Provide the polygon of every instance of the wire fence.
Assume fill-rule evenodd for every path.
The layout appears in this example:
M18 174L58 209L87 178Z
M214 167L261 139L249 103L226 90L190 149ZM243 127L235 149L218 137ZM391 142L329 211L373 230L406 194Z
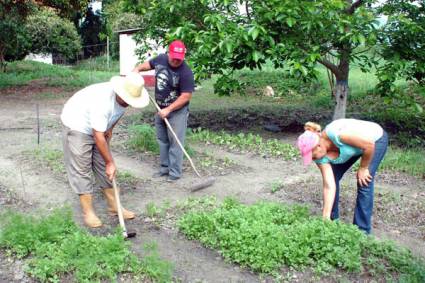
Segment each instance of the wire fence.
M84 61L88 59L99 57L106 57L108 61L118 58L118 52L119 42L108 42L106 43L94 44L90 45L86 45L82 46L81 50L72 58L68 58L60 53L52 53L52 63L62 65L77 65Z

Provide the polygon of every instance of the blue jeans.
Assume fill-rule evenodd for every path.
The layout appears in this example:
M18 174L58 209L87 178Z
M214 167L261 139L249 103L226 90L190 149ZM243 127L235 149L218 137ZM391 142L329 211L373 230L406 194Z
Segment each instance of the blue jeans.
M375 142L375 148L373 157L369 167L369 171L372 177L372 179L367 186L362 186L357 182L357 196L353 224L357 226L362 230L369 234L371 230L371 221L373 210L374 188L374 178L378 168L386 152L388 145L388 135L384 130L383 136ZM336 191L335 198L331 214L331 219L334 220L339 218L339 201L340 181L343 175L361 156L354 156L346 162L342 164L331 164L333 170L336 186Z
M167 173L171 176L180 178L182 174L183 152L176 141L172 133L168 130L164 120L156 114L155 117L155 124L158 142L160 150L160 166L161 164L160 173ZM173 112L168 116L168 121L176 134L180 142L184 145L187 126L187 122L189 114L189 106L185 106Z

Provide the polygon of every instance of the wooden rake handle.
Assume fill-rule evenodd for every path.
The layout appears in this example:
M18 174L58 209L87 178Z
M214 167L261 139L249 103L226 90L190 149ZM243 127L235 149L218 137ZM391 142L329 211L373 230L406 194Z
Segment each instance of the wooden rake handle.
M117 207L117 211L120 225L123 231L123 234L124 238L128 238L127 231L124 220L122 208L119 195L118 189L116 183L115 176L112 181L115 198Z
M167 118L164 118L164 120L168 128L174 137L179 146L182 150L186 157L189 161L193 169L198 177L200 178L202 177L198 171L197 170L191 158L184 148L170 124ZM155 106L158 111L161 111L160 107L158 105L154 99L153 99L150 94L149 97L151 101Z

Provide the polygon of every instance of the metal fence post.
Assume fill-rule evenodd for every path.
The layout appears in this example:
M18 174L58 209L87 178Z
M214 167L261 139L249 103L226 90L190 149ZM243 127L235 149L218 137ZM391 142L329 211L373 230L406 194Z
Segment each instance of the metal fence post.
M106 47L107 51L107 66L108 70L110 70L110 66L109 53L109 36L107 36L107 43Z

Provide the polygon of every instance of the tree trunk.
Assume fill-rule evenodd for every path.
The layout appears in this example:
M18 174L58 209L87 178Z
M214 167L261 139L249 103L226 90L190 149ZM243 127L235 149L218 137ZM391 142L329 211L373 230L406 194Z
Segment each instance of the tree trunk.
M6 70L6 65L4 57L5 50L6 49L2 47L4 46L0 46L0 72L4 73Z
M349 88L348 86L350 55L351 50L349 46L345 46L340 49L340 61L338 67L339 72L335 75L336 79L335 94L335 107L334 111L333 120L344 118L346 114L347 100L349 93Z
M346 114L347 100L349 92L348 81L344 80L338 81L338 79L335 88L335 101L336 103L334 111L333 120L344 118Z

